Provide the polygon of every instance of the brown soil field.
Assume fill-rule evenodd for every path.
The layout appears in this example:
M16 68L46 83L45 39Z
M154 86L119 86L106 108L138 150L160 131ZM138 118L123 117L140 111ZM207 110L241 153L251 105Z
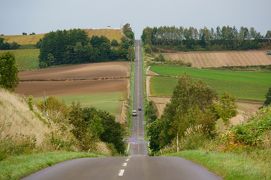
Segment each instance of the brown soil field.
M271 56L266 55L266 51L259 50L255 51L254 50L250 51L227 51L205 52L188 52L168 53L164 53L164 56L168 59L174 61L180 61L180 60L184 62L191 63L193 67L203 68L212 67L234 66L245 66L266 65L270 65L271 63Z
M127 87L128 79L118 79L114 80L84 80L68 81L70 80L64 81L26 81L20 82L18 86L15 91L17 93L27 95L31 95L37 97L41 96L60 95L67 95L84 94L88 94L100 92L127 92Z
M114 92L118 91L127 92L128 81L129 75L129 70L130 66L128 62L108 62L104 63L96 63L75 65L61 66L44 69L29 71L20 72L19 75L20 82L18 86L15 91L20 94L37 96L50 95L57 95L80 94L84 93L107 92Z
M130 66L128 62L107 62L105 63L95 63L75 65L71 65L54 67L50 68L31 71L24 71L19 73L19 77L20 81L43 81L48 80L46 81L52 80L50 81L57 80L84 80L107 79L112 79L127 78L129 75L129 70Z

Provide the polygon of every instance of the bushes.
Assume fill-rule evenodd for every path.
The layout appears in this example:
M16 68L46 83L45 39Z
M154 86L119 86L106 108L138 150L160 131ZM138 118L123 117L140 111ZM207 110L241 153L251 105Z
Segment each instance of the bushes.
M235 127L231 130L234 134L235 140L236 141L245 145L261 147L264 143L264 139L266 144L268 144L268 140L270 144L270 139L266 138L269 134L270 136L271 126L271 107L261 109L256 116L250 119L248 123L242 124Z
M39 109L44 112L47 116L55 122L59 128L52 132L51 133L48 139L48 141L52 144L52 148L69 150L77 147L85 151L93 150L94 152L96 149L96 143L102 141L108 144L111 144L109 148L111 148L113 153L115 151L120 154L124 153L125 147L123 139L124 139L124 129L121 124L115 121L115 117L104 111L100 111L94 108L84 107L84 108L78 103L74 103L69 107L54 97L48 97L43 101L39 102L38 105ZM72 136L68 133L64 132L71 132Z

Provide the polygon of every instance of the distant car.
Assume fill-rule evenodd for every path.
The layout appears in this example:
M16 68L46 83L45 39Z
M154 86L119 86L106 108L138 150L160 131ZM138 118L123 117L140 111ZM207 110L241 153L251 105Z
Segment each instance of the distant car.
M137 111L135 110L132 111L132 116L137 116Z
M140 107L139 106L138 111L142 111L142 108Z

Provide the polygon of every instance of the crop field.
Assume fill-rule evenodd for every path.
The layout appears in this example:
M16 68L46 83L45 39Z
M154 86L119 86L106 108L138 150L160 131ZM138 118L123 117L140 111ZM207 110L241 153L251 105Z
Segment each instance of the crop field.
M123 36L122 31L121 29L85 29L85 30L87 33L89 37L96 36L105 36L109 39L111 40L116 39L114 40L120 41Z
M54 96L58 97L69 104L73 102L79 102L84 106L93 106L110 112L115 115L120 114L121 112L121 107L123 103L127 98L129 78L129 63L125 62L109 62L107 63L84 64L78 65L73 65L43 69L32 71L25 71L19 73L20 82L15 91L20 94L28 96L31 95L38 99L42 98L45 96Z
M200 69L169 65L155 65L151 67L152 71L163 76L155 76L151 78L150 83L150 92L152 96L171 96L174 88L176 86L178 79L177 77L185 74L190 75L193 79L201 80L206 83L220 94L227 92L237 97L238 99L255 100L263 101L268 89L271 85L271 72L261 72L259 71L255 72L241 71L219 70Z
M45 34L37 34L33 35L7 35L2 37L8 42L11 43L11 42L15 42L21 45L35 45L39 40L43 38ZM89 37L91 37L95 35L98 36L105 36L109 39L111 40L115 39L119 41L120 41L123 36L122 31L121 29L85 29L85 30Z
M39 58L38 60L39 53L39 49L18 49L16 50L0 50L0 54L6 52L11 52L15 57L17 66L20 71L29 70L31 70L39 68Z
M184 62L191 63L193 68L194 67L201 67L205 68L210 67L236 66L245 66L266 65L270 65L271 63L271 56L267 56L266 51L217 51L215 52L187 52L169 53L165 53L164 56L168 59L172 61L180 61L180 60Z

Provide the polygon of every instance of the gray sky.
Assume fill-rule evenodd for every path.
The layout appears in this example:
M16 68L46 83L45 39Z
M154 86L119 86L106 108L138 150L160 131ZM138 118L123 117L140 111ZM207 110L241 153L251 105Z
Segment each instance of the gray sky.
M188 27L193 26L198 28L206 26L211 27L226 25L235 26L239 28L241 26L254 27L259 31L265 34L266 30L271 30L271 0L132 0L42 0L0 0L0 33L7 34L20 34L24 32L30 33L31 32L41 33L59 29L80 28L103 28L107 26L118 28L128 21L132 26L138 39L141 34L144 27L149 26L171 25Z

